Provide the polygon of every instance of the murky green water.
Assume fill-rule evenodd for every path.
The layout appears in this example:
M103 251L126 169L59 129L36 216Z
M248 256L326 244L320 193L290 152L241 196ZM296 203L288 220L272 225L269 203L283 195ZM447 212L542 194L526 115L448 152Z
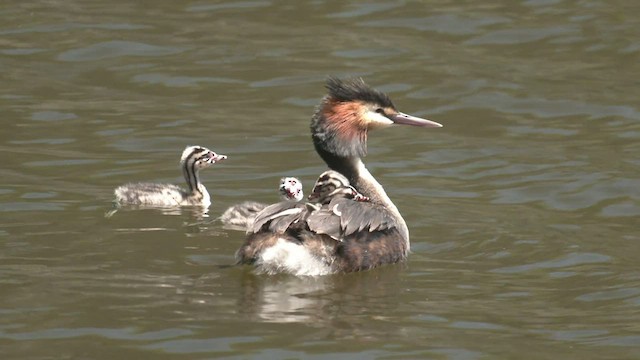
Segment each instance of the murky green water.
M246 358L620 359L640 358L640 107L640 30L636 3L624 1L526 1L497 0L486 2L433 1L348 4L340 1L281 2L69 1L30 2L6 1L0 4L0 101L3 128L0 137L0 348L3 359ZM309 143L308 122L327 75L360 76L391 95L400 110L439 121L446 127L435 130L398 128L370 134L368 166L400 208L411 230L413 253L407 263L358 274L309 279L254 276L247 269L228 267L244 234L223 228L214 218L229 205L244 200L275 201L279 176L300 176L308 189L324 167ZM181 182L177 163L182 149L189 144L203 145L230 156L228 161L202 174L215 202L208 218L189 211L169 213L154 210L122 211L107 219L113 188L127 181Z

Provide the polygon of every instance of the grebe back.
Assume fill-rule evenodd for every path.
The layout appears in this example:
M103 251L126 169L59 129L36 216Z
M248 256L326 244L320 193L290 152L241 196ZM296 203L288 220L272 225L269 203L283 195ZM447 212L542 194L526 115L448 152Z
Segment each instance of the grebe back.
M360 202L370 200L352 187L344 176L332 170L328 170L321 174L316 182L312 191L308 198L310 202L306 203L291 203L283 202L271 205L266 208L258 214L253 225L249 228L248 233L257 233L263 230L267 230L279 234L283 234L294 229L303 230L310 230L318 234L326 234L336 240L341 241L345 231L348 231L347 225L341 222L342 218L346 219L353 216L351 205L353 201ZM361 212L363 208L356 208L355 212ZM345 217L339 216L346 210Z

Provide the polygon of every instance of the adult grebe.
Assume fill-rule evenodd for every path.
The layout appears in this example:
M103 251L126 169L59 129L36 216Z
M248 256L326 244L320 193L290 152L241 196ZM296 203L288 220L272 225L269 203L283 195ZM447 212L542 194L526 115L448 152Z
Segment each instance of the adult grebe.
M320 233L309 226L309 220L295 222L283 231L275 231L270 226L249 234L244 243L236 253L238 264L253 264L259 272L271 274L286 273L297 275L322 275L339 272L349 272L369 269L380 265L399 262L406 258L410 247L409 234L405 221L382 187L365 167L361 159L366 153L368 130L399 124L426 127L442 127L438 123L399 112L387 95L371 88L361 79L344 80L329 78L327 82L328 95L324 97L312 118L311 127L312 139L317 152L330 168L345 176L359 193L369 198L365 203L352 201L346 206L338 204L330 209L334 217L339 219L340 227L339 241L327 233Z
M233 228L237 228L242 230L246 230L251 227L257 214L266 208L268 204L261 203L253 201L244 201L244 202L234 205L226 209L220 217L222 223ZM294 177L284 177L280 179L278 190L283 201L295 202L300 201L304 197L302 184L300 180Z
M193 205L197 205L208 208L211 204L211 198L205 186L200 182L199 175L199 171L227 158L227 156L216 153L202 146L189 146L183 151L180 162L183 173L188 186L188 190L184 190L178 186L171 184L145 183L131 183L123 185L115 189L116 202L121 205L143 205L165 207L171 207Z

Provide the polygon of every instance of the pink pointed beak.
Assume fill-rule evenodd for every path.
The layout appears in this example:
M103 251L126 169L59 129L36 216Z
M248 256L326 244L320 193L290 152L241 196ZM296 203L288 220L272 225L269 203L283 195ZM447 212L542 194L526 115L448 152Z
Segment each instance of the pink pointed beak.
M394 123L398 124L415 126L424 127L436 128L443 127L440 123L406 114L399 111L397 114L391 117L391 119Z

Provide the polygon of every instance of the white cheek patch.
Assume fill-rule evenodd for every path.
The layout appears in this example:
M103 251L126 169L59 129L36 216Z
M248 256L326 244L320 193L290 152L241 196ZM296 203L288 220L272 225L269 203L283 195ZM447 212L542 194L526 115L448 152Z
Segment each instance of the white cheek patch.
M369 122L369 127L387 127L394 124L394 122L385 116L379 113L372 111L367 111L365 114L365 119L366 117L368 124Z

